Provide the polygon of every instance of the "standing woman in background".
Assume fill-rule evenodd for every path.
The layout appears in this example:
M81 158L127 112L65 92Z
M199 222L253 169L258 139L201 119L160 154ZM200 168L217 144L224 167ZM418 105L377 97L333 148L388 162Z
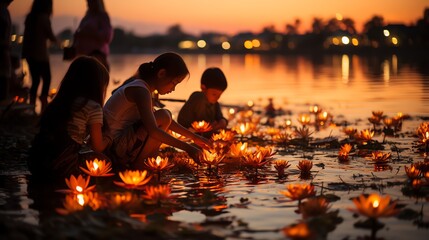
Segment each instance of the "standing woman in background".
M30 92L30 104L35 105L40 79L43 78L43 86L40 98L42 104L41 109L42 113L47 104L47 99L49 92L51 80L51 73L48 48L48 39L52 42L57 42L56 38L53 33L50 19L53 12L53 5L52 0L34 0L30 11L25 20L25 26L22 53L22 57L25 58L28 64L32 81Z
M75 33L74 38L74 42L73 44L75 48L77 56L82 55L88 55L97 58L109 71L110 67L107 58L110 52L109 45L113 37L113 29L111 25L109 16L105 9L103 0L87 0L88 9L85 15L81 21L78 28Z

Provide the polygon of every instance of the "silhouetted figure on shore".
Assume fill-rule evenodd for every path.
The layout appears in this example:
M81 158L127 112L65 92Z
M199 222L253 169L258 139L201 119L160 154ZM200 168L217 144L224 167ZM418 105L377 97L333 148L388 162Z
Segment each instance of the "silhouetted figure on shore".
M22 57L25 58L28 64L32 81L30 92L30 104L35 105L40 81L42 78L43 84L40 98L41 104L41 112L43 112L47 104L47 100L49 93L51 81L51 72L49 59L48 40L55 43L57 40L52 30L50 19L53 11L52 0L34 0L30 11L26 18L25 23L24 37L22 51Z
M78 28L75 32L73 46L75 47L77 56L82 55L88 55L97 58L107 69L109 72L110 68L107 57L108 58L110 51L109 45L113 38L113 30L108 13L106 12L103 0L87 0L88 8L86 13L80 23Z
M8 7L13 0L0 0L0 103L8 104L9 97L9 86L11 79L12 70L11 65L11 54L10 56L11 48L11 19Z

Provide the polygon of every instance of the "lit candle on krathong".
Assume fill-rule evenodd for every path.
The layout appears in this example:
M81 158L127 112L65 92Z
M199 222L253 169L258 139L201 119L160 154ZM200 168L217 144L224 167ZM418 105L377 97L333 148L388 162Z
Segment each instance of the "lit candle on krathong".
M314 185L304 183L302 184L289 184L286 191L280 191L280 193L289 198L292 200L298 200L298 206L300 205L301 201L302 200L313 196L317 193L314 190Z
M286 119L285 122L285 126L286 128L290 128L292 125L292 120L288 119Z
M94 177L101 177L112 176L115 174L113 173L109 173L111 170L111 162L109 162L105 160L100 160L96 158L93 160L86 160L86 169L82 167L80 167L81 170L87 174Z
M251 108L254 106L254 102L251 100L250 99L247 103L247 105L250 109Z
M158 182L160 181L161 175L161 171L164 171L169 169L173 167L174 166L173 164L169 162L168 157L163 158L160 156L155 157L157 158L148 158L145 164L149 169L156 172L158 176Z
M121 187L129 189L143 189L145 184L147 184L152 177L153 176L147 176L147 171L145 170L142 171L138 170L126 170L124 171L119 173L120 179L121 177L122 182L113 181L115 182L113 183Z
M212 126L207 122L203 120L204 121L196 121L191 124L193 128L196 132L202 133L211 131L212 130Z
M298 120L303 126L304 127L310 123L311 117L307 114L301 114L300 116L299 114Z
M418 169L412 164L411 163L411 167L404 166L405 171L407 176L410 180L416 179L420 177L421 171Z
M352 148L353 147L349 144L344 144L340 149L338 154L338 158L340 162L344 162L349 160L348 157L350 152Z
M383 225L376 220L379 218L386 217L390 217L395 215L398 213L398 209L396 209L396 202L391 202L389 194L383 197L375 193L373 193L368 196L361 194L360 196L353 199L353 204L354 202L356 208L347 208L351 211L362 215L369 218L369 219L373 226L371 226L373 239L375 239L375 234L379 227Z
M312 113L316 114L320 112L322 110L316 105L312 106L310 106L309 109L310 113Z
M276 160L272 163L274 163L274 167L277 171L279 177L283 177L285 172L285 168L286 170L290 165L288 161L286 160Z

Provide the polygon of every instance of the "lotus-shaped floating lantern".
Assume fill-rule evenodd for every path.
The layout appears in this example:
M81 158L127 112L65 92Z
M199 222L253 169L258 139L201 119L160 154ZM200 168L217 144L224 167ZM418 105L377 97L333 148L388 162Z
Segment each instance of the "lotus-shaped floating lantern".
M113 173L108 173L112 170L111 167L111 162L109 162L105 160L99 160L96 158L93 160L86 160L86 169L82 167L79 168L85 173L91 176L96 177L101 177L112 176L115 174Z
M225 155L224 154L220 154L216 152L213 152L203 149L203 153L201 156L201 163L203 163L207 165L209 170L210 168L211 170L211 166L215 166L216 167L221 163L224 158Z
M405 171L407 176L410 180L417 179L420 177L421 171L418 169L412 164L411 163L411 167L404 166Z
M122 172L119 172L119 175L123 182L120 182L114 181L115 184L121 187L129 189L143 189L145 184L149 182L152 177L153 176L147 176L147 171L145 170L142 171L138 170L126 170Z
M308 143L310 139L310 136L314 133L312 132L311 132L309 128L303 127L302 127L295 130L295 133L298 139L301 139L305 145L308 145Z
M215 141L219 140L227 142L232 142L234 139L236 134L235 133L235 132L228 130L221 129L219 132L220 133L214 134L212 136L212 140Z
M245 157L243 159L242 157L242 162L245 166L253 168L256 172L257 173L258 173L258 169L262 167L267 164L270 160L270 158L269 157L265 157L266 155L267 154L262 151L259 151L257 150L253 152L249 152L243 156Z
M286 160L275 160L274 162L273 160L274 167L277 171L279 177L285 176L284 175L285 169L287 169L290 165L288 161Z
M375 151L371 153L371 160L373 164L375 164L376 168L378 166L384 166L388 164L391 157L391 153L386 153L379 151Z
M398 211L395 207L397 202L391 202L389 194L384 197L374 193L367 196L362 194L358 197L353 199L353 203L354 203L357 209L349 209L350 211L355 212L367 217L375 219L385 217L389 217L394 215L398 213Z
M268 134L272 138L280 133L280 129L272 127L270 127L265 130L266 134Z
M65 179L66 184L69 188L70 189L66 189L58 190L58 192L76 194L80 194L85 193L91 191L95 188L95 185L89 186L88 187L90 180L90 176L86 177L85 179L82 175L78 175L77 179L74 175L70 175L70 179Z
M212 130L212 126L207 122L203 120L204 121L196 121L191 124L193 129L197 132L202 133L208 132Z
M234 130L243 137L244 136L250 134L254 129L254 128L253 124L249 122L247 122L239 124L239 126L235 127Z
M280 193L289 198L292 200L298 200L298 205L300 204L301 200L311 197L315 195L314 186L310 184L304 184L289 184L286 191L280 191Z
M381 124L380 123L382 119L380 117L376 116L370 116L372 117L368 118L368 120L372 125L373 123L373 130L376 130L377 126Z
M385 112L381 111L372 111L372 116L376 118L382 119L384 117L383 113Z
M155 186L146 186L145 191L147 192L141 197L146 200L145 202L149 204L158 204L162 202L173 198L171 194L171 188L167 185L159 185Z
M301 171L301 175L306 175L310 174L311 168L312 170L313 162L310 160L300 160L297 166L297 168Z
M230 154L231 156L236 158L240 158L247 154L249 150L248 149L248 143L246 142L237 142L239 143L232 144L230 148Z
M327 213L327 212L330 207L329 203L326 199L322 197L317 197L319 198L310 198L303 202L297 207L299 207L299 211L303 216L304 219L311 217L319 216L324 214Z
M309 112L315 114L317 114L321 112L322 110L318 105L314 105L309 107Z
M357 133L357 129L352 127L345 127L347 128L343 128L342 130L349 138L353 138L356 134Z
M344 144L340 149L338 153L338 158L340 162L344 162L349 160L348 158L349 156L350 150L351 152L352 146L349 144Z
M368 129L364 129L358 134L356 134L355 139L360 142L360 143L364 145L371 141L374 135L374 131L372 131Z
M279 132L279 133L273 136L272 139L272 140L280 145L286 146L289 141L291 137L289 133L283 132Z
M311 119L310 115L306 114L300 114L298 117L298 122L302 124L303 127L305 127L310 123Z
M161 171L165 171L173 167L175 165L171 163L170 163L167 156L164 158L160 156L155 157L157 158L148 158L146 162L145 163L146 167L155 172L158 174L158 181L160 181L161 175Z

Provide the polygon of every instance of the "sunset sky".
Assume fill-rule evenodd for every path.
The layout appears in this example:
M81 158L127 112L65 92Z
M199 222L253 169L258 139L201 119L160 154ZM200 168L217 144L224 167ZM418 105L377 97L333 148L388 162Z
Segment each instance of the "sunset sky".
M362 28L363 23L375 15L380 15L384 17L386 23L401 23L408 24L415 23L417 19L422 18L424 9L429 7L429 0L317 0L302 0L298 1L292 0L220 0L213 1L205 0L121 0L105 0L106 8L111 18L113 26L123 28L141 35L156 33L164 33L168 27L174 24L180 24L185 32L196 34L211 31L233 34L245 31L260 32L264 26L274 25L277 31L283 32L287 23L293 23L298 17L301 21L300 33L309 30L313 18L317 17L326 20L333 17L338 13L355 20L355 25L359 32ZM54 0L53 29L57 33L67 27L75 29L86 10L86 0ZM23 20L30 8L32 0L14 0L9 8L13 22L19 25L19 31L23 30Z

